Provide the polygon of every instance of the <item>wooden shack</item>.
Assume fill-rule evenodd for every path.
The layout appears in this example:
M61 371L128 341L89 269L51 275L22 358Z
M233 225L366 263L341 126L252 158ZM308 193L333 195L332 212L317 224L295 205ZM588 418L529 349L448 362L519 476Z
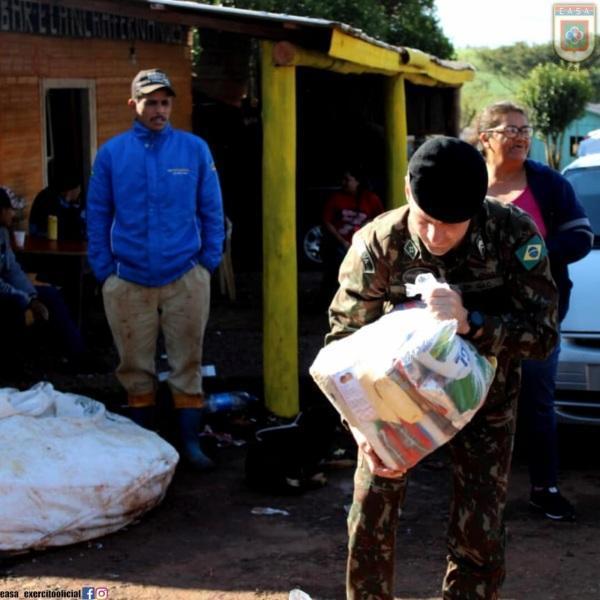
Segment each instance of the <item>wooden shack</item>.
M192 122L191 30L224 32L253 40L260 49L260 112L262 127L262 222L264 346L264 390L267 407L282 416L291 416L298 411L296 199L297 143L297 69L303 68L382 78L382 108L385 124L386 199L389 207L404 203L403 180L407 165L409 124L414 123L420 132L457 134L458 89L475 75L471 67L437 59L416 49L390 46L342 23L222 7L177 0L148 1L144 0L0 0L0 82L4 90L0 100L0 182L29 200L66 165L79 174L85 186L98 145L130 126L131 114L126 104L131 79L140 68L159 67L169 74L177 91L177 106L173 116L173 125L190 130ZM428 128L436 98L446 98L441 127ZM407 93L413 99L411 115L407 110Z

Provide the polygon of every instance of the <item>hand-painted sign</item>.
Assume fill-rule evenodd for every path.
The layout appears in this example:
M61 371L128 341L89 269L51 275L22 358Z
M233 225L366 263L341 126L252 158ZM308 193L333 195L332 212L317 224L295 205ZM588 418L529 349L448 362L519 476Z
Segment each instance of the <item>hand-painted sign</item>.
M172 44L187 44L187 26L175 23L168 23L140 18L69 7L33 0L0 0L0 32L8 32L43 35L58 37L87 38L96 38L112 40L137 41Z

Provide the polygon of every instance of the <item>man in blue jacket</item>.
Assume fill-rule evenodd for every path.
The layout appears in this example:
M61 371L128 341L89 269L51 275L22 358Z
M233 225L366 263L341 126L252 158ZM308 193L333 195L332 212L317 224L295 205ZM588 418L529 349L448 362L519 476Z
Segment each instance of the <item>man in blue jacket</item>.
M204 140L187 132L174 129L169 122L175 93L166 73L157 69L140 71L133 80L128 103L135 117L132 129L113 138L101 147L95 161L87 198L87 217L89 262L97 278L101 281L106 314L120 358L116 374L127 392L132 419L143 425L151 424L156 390L155 357L159 328L163 332L170 368L168 381L178 418L182 456L200 471L212 467L213 463L200 449L197 434L202 419L203 397L201 373L203 338L209 312L210 276L221 260L224 235L224 222L220 185L211 152Z

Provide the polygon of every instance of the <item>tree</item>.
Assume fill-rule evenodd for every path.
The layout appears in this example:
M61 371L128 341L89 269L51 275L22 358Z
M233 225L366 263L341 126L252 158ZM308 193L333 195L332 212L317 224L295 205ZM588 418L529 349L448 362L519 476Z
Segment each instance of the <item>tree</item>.
M520 77L525 78L529 75L533 68L540 64L551 63L559 65L563 62L555 51L552 43L534 45L530 45L524 42L518 42L509 46L501 46L497 48L481 48L477 50L477 54L483 68L487 71L491 71L498 76L503 76L509 78Z
M560 58L556 52L552 43L530 45L524 42L518 42L512 45L495 48L477 48L476 53L478 62L484 71L492 72L495 76L510 80L517 78L526 78L536 66L541 64L552 63L566 68L569 64ZM600 101L600 36L595 37L594 53L581 65L587 69L594 90L593 101Z
M566 128L574 120L583 114L587 103L592 97L593 92L588 73L582 70L567 69L549 62L535 67L529 76L523 83L518 93L519 98L530 110L531 123L539 136L545 144L547 161L550 166L557 168L560 162L560 150Z
M453 58L454 48L441 29L437 18L434 0L223 0L224 5L242 8L307 16L343 22L361 30L371 36L391 44L412 47L435 55L440 58Z
M379 4L383 5L389 28L389 32L383 39L392 44L411 47L427 52L441 58L455 58L455 53L453 45L443 32L438 22L434 0L379 0Z

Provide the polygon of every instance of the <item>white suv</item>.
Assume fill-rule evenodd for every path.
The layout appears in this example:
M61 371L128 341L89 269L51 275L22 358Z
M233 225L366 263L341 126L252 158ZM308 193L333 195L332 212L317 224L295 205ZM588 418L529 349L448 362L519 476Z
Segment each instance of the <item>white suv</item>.
M569 310L561 326L561 347L556 386L556 409L559 419L564 422L592 424L600 424L600 153L581 156L565 168L562 173L572 185L579 201L584 207L591 222L595 237L593 250L582 260L569 266L570 277L574 285L571 297Z

